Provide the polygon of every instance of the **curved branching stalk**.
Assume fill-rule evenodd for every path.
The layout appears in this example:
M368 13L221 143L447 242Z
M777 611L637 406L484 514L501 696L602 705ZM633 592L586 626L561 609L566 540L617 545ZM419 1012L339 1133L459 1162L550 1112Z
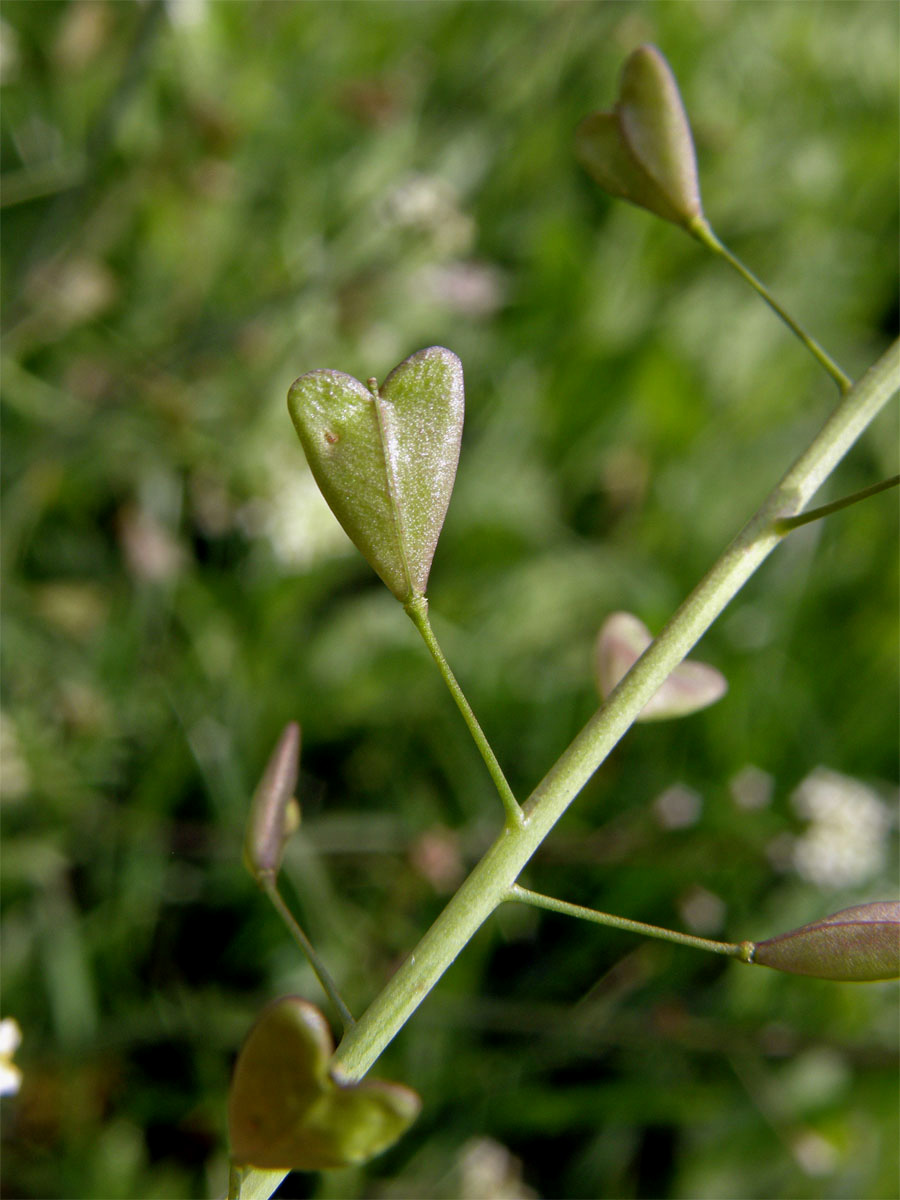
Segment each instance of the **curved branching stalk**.
M286 926L291 936L305 955L320 984L339 1015L343 1027L346 1031L355 1024L355 1020L324 962L291 912L280 893L274 880L265 880L261 886Z
M776 527L779 532L786 533L821 519L870 497L900 485L900 475L895 475L876 484L816 508L788 518L784 518L776 522Z

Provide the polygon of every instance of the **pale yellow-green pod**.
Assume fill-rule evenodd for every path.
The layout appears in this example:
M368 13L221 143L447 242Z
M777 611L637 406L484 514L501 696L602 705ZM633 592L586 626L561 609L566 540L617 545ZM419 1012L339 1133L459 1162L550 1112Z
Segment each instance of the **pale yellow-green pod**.
M233 1162L262 1169L313 1170L345 1167L367 1161L397 1141L417 1116L422 1105L418 1094L401 1084L368 1079L352 1084L340 1084L328 1071L334 1048L330 1029L320 1009L298 996L287 996L273 1002L261 1014L244 1043L236 1063L229 1096L228 1119Z

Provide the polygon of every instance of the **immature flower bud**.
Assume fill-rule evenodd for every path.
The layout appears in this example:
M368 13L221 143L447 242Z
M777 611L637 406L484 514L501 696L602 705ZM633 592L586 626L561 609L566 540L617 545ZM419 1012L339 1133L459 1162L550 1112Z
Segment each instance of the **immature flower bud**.
M822 979L850 981L871 981L900 977L900 902L880 901L848 908L818 921L759 943L750 952L748 960L781 971L813 976Z
M604 189L688 229L703 220L692 135L675 79L662 53L652 45L642 45L629 56L623 68L618 99L612 112L596 112L583 120L576 131L576 153L584 168Z
M260 885L268 879L273 880L279 870L285 844L299 824L299 807L293 796L298 776L300 744L300 726L292 721L285 728L267 764L263 775L253 795L245 836L244 849L244 863Z
M448 506L457 468L464 413L463 367L455 354L441 347L430 347L414 354L395 367L378 389L375 379L367 387L351 376L334 370L315 370L299 377L289 389L288 408L314 476L326 501L355 545L398 599L405 604L424 595L435 549Z

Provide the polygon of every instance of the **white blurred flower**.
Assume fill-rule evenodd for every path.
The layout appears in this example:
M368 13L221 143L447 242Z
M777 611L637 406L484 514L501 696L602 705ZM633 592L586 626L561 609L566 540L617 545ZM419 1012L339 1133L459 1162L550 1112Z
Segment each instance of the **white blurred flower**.
M460 1186L459 1193L463 1200L533 1200L536 1194L523 1182L521 1162L504 1146L491 1138L477 1138L464 1144L460 1158Z
M696 824L702 813L702 798L697 792L682 784L674 784L662 792L653 803L654 814L661 827L665 829L684 829Z
M388 227L411 229L428 235L435 252L447 254L465 254L473 244L476 230L474 220L460 209L458 195L452 185L436 176L413 174L402 180L382 201L381 218Z
M833 1174L839 1164L839 1155L833 1143L811 1129L806 1129L795 1135L791 1143L791 1148L800 1167L808 1175L814 1177L822 1177Z
M458 261L440 265L430 264L424 268L416 282L436 303L449 310L475 317L490 316L502 305L504 296L504 280L500 271L489 263L471 261Z
M4 20L0 20L0 83L6 84L14 82L18 75L21 59L19 39L15 29Z
M166 0L166 11L173 26L187 28L195 27L203 23L208 15L208 7L207 0Z
M267 465L270 479L270 493L266 500L255 500L242 507L237 516L238 523L248 536L267 540L280 563L286 568L301 568L326 559L346 554L350 549L350 541L325 502L311 473L303 468L302 460L288 465L277 456L273 456Z
M729 788L733 801L739 808L750 811L764 808L771 803L774 789L774 780L771 775L752 764L748 764L736 773L729 782Z
M888 809L874 791L859 781L822 767L818 767L801 782L793 794L792 801L798 814L810 821L808 828L793 844L792 865L801 877L821 887L836 888L856 886L875 876L885 868L887 850L885 836L891 824L891 816Z
M727 910L725 903L720 897L699 886L694 886L679 900L678 909L683 921L694 934L707 935L719 932L724 926Z
M18 1023L12 1018L0 1019L0 1095L10 1095L18 1092L22 1081L22 1072L12 1061L13 1056L21 1042L22 1036Z

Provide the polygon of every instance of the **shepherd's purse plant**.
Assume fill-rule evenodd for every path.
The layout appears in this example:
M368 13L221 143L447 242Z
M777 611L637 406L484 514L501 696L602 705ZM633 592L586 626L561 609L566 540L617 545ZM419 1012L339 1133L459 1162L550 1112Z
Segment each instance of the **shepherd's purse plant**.
M655 638L632 613L611 613L597 634L596 669L602 704L528 797L516 798L441 649L430 623L426 585L454 484L464 416L463 366L452 350L434 346L412 353L379 384L332 370L312 370L295 380L287 397L290 415L314 477L337 519L411 619L447 684L497 789L502 819L496 838L429 930L361 1016L354 1019L329 972L279 894L277 880L284 845L298 821L296 790L301 730L292 723L283 732L254 797L245 841L245 863L311 962L343 1031L335 1050L326 1018L306 999L285 996L263 1011L238 1056L229 1104L232 1163L229 1197L265 1200L290 1169L313 1170L362 1163L395 1142L419 1113L420 1099L403 1084L365 1078L376 1060L485 921L504 903L526 904L785 972L833 980L873 981L900 976L900 903L886 899L861 904L760 942L723 943L602 913L521 887L519 875L567 808L634 722L682 717L719 700L727 688L721 673L686 656L759 566L797 528L897 484L896 476L820 508L808 508L814 494L899 388L900 350L896 342L859 380L853 381L718 239L702 210L692 136L674 77L659 49L642 45L626 60L615 108L587 116L576 131L576 156L600 187L679 226L739 273L780 317L835 382L839 401L823 426Z

